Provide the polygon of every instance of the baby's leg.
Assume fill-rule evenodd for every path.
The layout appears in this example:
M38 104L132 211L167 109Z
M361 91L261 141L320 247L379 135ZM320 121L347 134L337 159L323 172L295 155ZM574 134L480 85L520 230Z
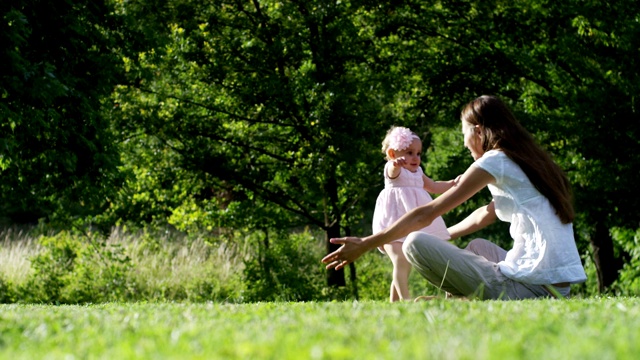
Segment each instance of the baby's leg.
M392 302L402 300L411 300L408 284L409 274L410 276L411 267L402 250L402 242L392 242L392 243L384 245L384 249L391 260L393 264L393 273L392 282L390 288L390 301Z

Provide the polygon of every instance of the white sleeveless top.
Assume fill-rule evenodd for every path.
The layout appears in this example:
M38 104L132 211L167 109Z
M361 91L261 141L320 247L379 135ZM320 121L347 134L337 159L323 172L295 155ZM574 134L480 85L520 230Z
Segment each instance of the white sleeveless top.
M586 281L586 275L576 246L572 224L562 224L549 200L535 188L521 168L500 150L492 150L487 152L471 166L477 166L491 174L495 179L495 184L489 184L488 187L494 199L496 214L500 220L511 223L510 234L514 241L513 248L509 250L504 261L497 263L501 271L507 277L520 282L539 285L565 282L577 283Z

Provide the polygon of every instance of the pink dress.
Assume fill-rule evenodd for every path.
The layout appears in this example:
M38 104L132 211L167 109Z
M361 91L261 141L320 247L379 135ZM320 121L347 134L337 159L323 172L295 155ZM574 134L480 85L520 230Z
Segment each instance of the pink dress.
M387 162L384 173L385 181L385 187L380 193L377 199L372 224L372 230L374 234L384 229L393 223L407 212L414 208L428 203L433 200L431 196L424 188L423 172L421 168L414 173L402 167L398 176L393 179L388 178L386 170L387 166L392 166L392 162ZM417 231L429 233L444 240L450 239L450 235L443 219L439 216L428 226ZM391 242L403 242L406 238L401 238ZM381 246L379 250L384 252Z

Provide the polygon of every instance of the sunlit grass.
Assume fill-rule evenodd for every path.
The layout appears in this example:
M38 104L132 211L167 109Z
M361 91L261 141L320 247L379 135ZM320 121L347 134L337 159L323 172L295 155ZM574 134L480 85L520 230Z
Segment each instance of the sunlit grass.
M114 231L106 241L110 245L122 248L131 261L130 275L150 302L114 303L66 306L15 304L0 305L0 359L313 359L635 359L640 351L640 300L632 297L575 297L569 300L483 301L438 300L419 303L391 303L386 302L390 265L385 256L372 252L359 261L360 296L378 296L379 300L319 302L265 302L241 304L232 299L216 298L216 302L206 302L208 293L196 303L185 301L188 297L155 296L154 292L189 291L192 287L182 285L204 278L214 278L230 282L242 272L244 257L252 251L247 243L235 242L233 246L222 243L211 244L202 238L192 238L170 234L133 234ZM0 277L12 283L23 282L30 272L30 259L43 249L37 241L18 231L0 233ZM432 290L414 277L414 293ZM181 303L154 302L150 300L181 298Z
M232 304L110 304L83 306L0 305L0 358L23 359L67 358L112 359L433 359L635 359L640 352L640 301L636 298L592 298L570 300L478 301L437 300L432 302L390 304L384 301Z

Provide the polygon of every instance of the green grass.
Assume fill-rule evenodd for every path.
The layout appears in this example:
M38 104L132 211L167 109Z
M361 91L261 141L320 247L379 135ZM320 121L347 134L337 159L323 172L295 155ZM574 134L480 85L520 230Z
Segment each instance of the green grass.
M588 299L516 301L511 302L442 300L428 302L392 304L383 301L231 304L188 304L170 303L148 304L112 304L80 306L0 305L0 358L5 359L599 359L635 359L640 353L640 302L638 298L590 298Z

